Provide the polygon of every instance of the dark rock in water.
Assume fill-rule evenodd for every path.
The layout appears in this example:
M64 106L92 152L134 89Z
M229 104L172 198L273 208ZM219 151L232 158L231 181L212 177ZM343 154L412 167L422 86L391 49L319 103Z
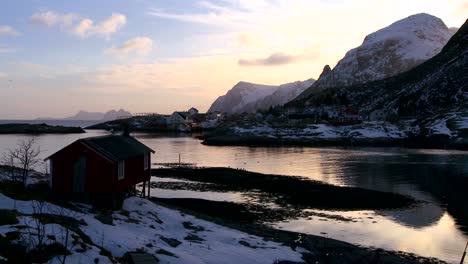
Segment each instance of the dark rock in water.
M85 131L80 127L51 126L46 124L38 124L16 123L10 123L6 124L0 124L0 134L55 134L78 133L85 133Z

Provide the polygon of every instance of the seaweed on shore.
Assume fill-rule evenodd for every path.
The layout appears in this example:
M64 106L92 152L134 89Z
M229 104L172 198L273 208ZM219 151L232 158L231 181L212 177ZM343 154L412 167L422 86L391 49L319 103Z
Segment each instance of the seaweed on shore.
M400 208L409 206L417 202L409 197L399 194L370 190L361 188L336 186L299 177L288 176L270 175L228 168L161 168L152 170L152 174L161 177L179 178L204 183L215 183L218 190L231 191L257 191L271 196L277 204L284 206L290 206L306 208L329 209L352 210L365 209L363 210Z

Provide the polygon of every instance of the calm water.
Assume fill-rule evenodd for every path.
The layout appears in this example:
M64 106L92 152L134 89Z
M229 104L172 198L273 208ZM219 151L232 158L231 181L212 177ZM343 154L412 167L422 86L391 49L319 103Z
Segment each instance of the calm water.
M355 222L348 222L312 217L273 224L278 228L330 237L358 244L416 253L420 255L439 258L454 263L459 262L464 246L468 239L468 152L437 150L413 150L394 148L364 148L354 149L285 147L277 148L222 147L203 146L197 139L180 136L163 136L143 134L134 135L157 152L152 160L159 163L178 162L179 152L182 162L193 163L199 166L227 166L265 173L306 176L312 179L344 186L354 186L409 195L424 202L419 206L405 210L377 211L312 211L340 215L353 218ZM81 137L105 134L105 131L90 131L86 134L60 135L42 135L37 137L37 142L45 150L42 156L46 157L66 145ZM191 197L218 200L244 201L241 193L231 193L227 194L163 190L154 190L153 195L164 197ZM22 135L0 135L0 152L9 147L13 147L18 140L28 136Z

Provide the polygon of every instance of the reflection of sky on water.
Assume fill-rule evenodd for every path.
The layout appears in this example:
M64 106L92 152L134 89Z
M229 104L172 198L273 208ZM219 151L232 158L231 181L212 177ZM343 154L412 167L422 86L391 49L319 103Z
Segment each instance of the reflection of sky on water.
M376 213L372 211L355 211L351 212L333 212L344 216L356 218L358 222L346 222L331 220L324 221L321 217L312 217L312 219L301 219L275 224L274 226L287 230L323 236L361 245L377 247L392 250L402 251L415 253L422 256L435 257L454 263L461 258L463 244L466 243L466 237L455 227L455 223L453 219L448 213L444 213L438 221L429 226L414 228L399 224L399 222Z

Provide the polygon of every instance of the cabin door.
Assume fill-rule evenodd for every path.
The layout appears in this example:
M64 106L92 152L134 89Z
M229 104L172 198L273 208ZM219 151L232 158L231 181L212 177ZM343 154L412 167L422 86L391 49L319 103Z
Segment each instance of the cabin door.
M78 192L80 193L85 191L86 168L86 157L82 154L75 162L74 167L73 188L73 192Z

